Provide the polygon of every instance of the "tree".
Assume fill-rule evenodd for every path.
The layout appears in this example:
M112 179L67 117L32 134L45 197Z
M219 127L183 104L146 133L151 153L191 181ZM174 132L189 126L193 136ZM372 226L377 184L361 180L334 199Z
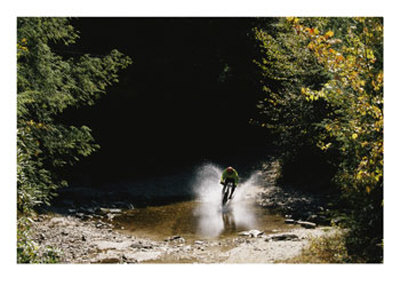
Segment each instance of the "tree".
M267 117L262 125L275 129L279 135L279 145L284 147L288 157L297 158L304 157L297 145L307 145L307 149L317 153L335 171L332 179L340 191L342 200L349 206L349 226L351 230L348 241L349 254L354 258L359 257L366 261L377 262L382 261L383 219L382 215L383 173L383 20L379 18L302 18L290 17L280 21L276 27L273 36L262 30L255 30L263 52L262 61L258 63L262 71L264 90L267 96L260 108L262 113Z
M307 102L304 95L300 93L302 86L309 86L317 89L328 79L328 75L313 55L307 48L307 41L296 33L286 18L279 18L272 24L254 29L256 39L259 43L260 52L261 56L255 61L260 71L260 79L265 98L261 100L258 106L260 115L254 122L267 129L275 135L275 144L280 148L283 175L286 179L298 182L303 185L306 178L310 182L310 177L321 180L328 173L320 170L321 160L317 160L320 151L317 147L315 138L321 134L321 128L315 127L316 123L321 122L328 112L327 104L322 102L316 103ZM316 20L310 19L314 24ZM300 172L304 173L299 178Z
M310 102L316 102L323 99L329 103L332 108L332 113L319 124L325 129L325 134L319 137L318 145L322 150L326 150L333 146L340 151L339 169L335 181L341 189L343 197L351 201L352 209L351 229L354 236L350 236L349 245L352 249L366 258L370 261L382 261L383 219L383 91L383 18L353 18L347 23L345 40L337 39L333 30L325 29L324 32L305 26L295 19L290 20L298 33L307 39L309 48L321 64L333 76L320 90L314 90L306 87L301 90Z
M64 166L76 162L81 158L89 155L99 147L94 141L89 128L85 126L78 127L57 122L57 116L70 107L79 107L85 105L93 105L98 97L105 92L107 87L118 82L118 72L131 64L131 59L116 50L103 57L95 57L88 55L84 55L78 58L64 58L57 54L53 49L56 44L65 47L75 42L79 36L66 18L39 18L25 17L17 19L17 197L18 219L18 262L41 260L34 251L36 247L29 240L29 216L36 205L47 203L55 196L58 188L68 184L57 177L57 171Z

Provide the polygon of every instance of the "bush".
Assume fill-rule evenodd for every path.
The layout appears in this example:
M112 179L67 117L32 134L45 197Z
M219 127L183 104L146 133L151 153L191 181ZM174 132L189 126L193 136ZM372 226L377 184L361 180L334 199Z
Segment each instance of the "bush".
M347 235L343 231L336 229L332 234L328 234L321 237L316 237L311 239L310 245L303 250L301 255L294 258L288 260L286 263L346 263L353 262L347 251L346 243L346 239Z
M109 55L99 58L88 55L65 59L55 53L52 49L55 45L67 46L74 43L78 36L67 18L45 18L23 17L17 19L17 197L18 219L18 262L39 262L37 246L30 238L29 223L29 218L35 206L49 202L56 194L58 188L68 184L58 177L59 170L67 165L71 165L95 151L99 146L95 144L89 128L85 126L78 127L57 122L57 116L68 108L94 104L96 99L112 84L118 82L117 72L131 64L131 59L116 50L111 51ZM52 250L48 250L43 253L49 262L57 260L57 255Z

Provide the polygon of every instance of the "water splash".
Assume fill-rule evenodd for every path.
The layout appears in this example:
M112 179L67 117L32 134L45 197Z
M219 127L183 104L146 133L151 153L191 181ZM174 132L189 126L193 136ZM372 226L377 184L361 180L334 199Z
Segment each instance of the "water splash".
M255 226L254 201L258 191L259 173L254 173L250 178L245 181L241 180L234 193L233 198L226 209L222 207L222 187L219 182L223 169L211 163L201 166L197 171L193 187L195 193L200 204L194 213L198 218L198 230L201 234L212 237L219 236L225 230L230 231L234 231L239 228L251 228Z

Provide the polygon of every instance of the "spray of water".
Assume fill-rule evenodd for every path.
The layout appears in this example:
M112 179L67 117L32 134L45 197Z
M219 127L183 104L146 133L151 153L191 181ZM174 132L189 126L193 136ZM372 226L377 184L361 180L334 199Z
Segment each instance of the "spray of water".
M219 183L223 169L213 164L207 164L200 167L197 171L193 187L195 193L199 204L195 213L198 218L198 230L201 234L212 237L220 235L228 227L232 230L239 228L251 228L255 226L255 219L253 207L254 205L254 199L257 194L259 175L255 173L245 181L241 180L227 208L222 208L222 187Z

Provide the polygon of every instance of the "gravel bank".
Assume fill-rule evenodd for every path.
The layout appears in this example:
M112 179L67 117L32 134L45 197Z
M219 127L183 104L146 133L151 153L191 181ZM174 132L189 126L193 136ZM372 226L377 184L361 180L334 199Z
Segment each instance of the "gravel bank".
M113 229L111 224L99 219L86 219L70 216L60 216L40 215L35 221L33 226L36 233L35 239L41 247L52 246L62 250L61 263L68 263L270 263L283 260L299 255L301 251L308 243L310 237L324 235L328 230L324 228L310 229L294 229L288 232L267 235L262 233L258 237L240 236L236 238L220 240L204 240L187 243L184 237L175 236L166 238L162 241L151 240L123 234Z

